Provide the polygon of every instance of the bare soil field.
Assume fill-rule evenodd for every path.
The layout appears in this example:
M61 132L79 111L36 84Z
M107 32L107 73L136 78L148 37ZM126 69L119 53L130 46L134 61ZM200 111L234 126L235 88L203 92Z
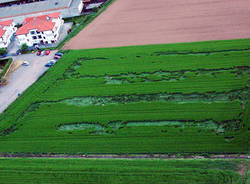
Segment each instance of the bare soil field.
M183 42L214 40L234 39L243 38L250 38L250 0L244 0L171 0L116 0L109 8L98 17L75 37L64 46L64 49L78 49L95 48L121 46L152 44Z

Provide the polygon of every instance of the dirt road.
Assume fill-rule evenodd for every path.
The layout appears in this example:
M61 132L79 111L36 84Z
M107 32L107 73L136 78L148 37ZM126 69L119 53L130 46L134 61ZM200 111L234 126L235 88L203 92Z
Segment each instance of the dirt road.
M236 39L241 38L250 38L250 0L162 0L116 0L111 6L68 43L64 47L64 49L80 49L136 45L181 42L201 41L210 40Z

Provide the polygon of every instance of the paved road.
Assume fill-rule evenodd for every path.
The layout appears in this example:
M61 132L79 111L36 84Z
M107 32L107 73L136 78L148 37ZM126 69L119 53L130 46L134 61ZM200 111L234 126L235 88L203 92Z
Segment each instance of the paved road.
M11 75L9 85L0 87L0 113L1 113L18 97L18 93L22 93L40 77L48 68L43 66L48 62L48 61L52 59L56 51L52 51L50 55L48 56L37 56L34 54L27 54L13 57L14 62L20 60L25 60L29 62L31 64L28 66L22 66L19 68Z

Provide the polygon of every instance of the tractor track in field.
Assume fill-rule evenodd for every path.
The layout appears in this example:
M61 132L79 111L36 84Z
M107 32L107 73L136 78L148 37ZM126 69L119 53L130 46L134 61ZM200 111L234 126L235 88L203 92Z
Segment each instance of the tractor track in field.
M197 154L193 155L178 155L172 154L174 155L162 154L72 154L74 155L66 154L23 154L6 154L2 153L1 155L0 153L0 158L66 158L71 159L69 158L94 159L250 159L250 155L246 154L225 154L205 155L207 156Z
M183 160L184 159L192 159L199 160L208 159L213 160L220 159L227 160L246 159L250 159L250 155L238 154L227 154L209 155L205 156L196 154L197 155L188 155L182 156L178 155L158 154L80 154L76 155L62 154L27 154L23 155L19 154L6 154L0 153L0 160L6 158L12 158L10 159L18 158L22 158L37 159L41 158L54 159L103 159L121 159L125 160L146 159L151 159L149 160L157 159L170 160L179 159ZM244 181L247 179L247 172L249 167L250 167L249 163L242 163L242 161L240 162L238 166L238 171L236 171L240 174Z

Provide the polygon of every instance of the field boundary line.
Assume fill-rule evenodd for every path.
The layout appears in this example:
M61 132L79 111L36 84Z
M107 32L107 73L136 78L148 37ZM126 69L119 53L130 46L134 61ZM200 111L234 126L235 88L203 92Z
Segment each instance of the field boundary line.
M177 155L157 154L120 154L122 155L115 154L81 154L77 155L61 154L0 154L0 158L67 158L92 159L250 159L250 155L236 154L227 154L209 155L205 156L199 155Z

